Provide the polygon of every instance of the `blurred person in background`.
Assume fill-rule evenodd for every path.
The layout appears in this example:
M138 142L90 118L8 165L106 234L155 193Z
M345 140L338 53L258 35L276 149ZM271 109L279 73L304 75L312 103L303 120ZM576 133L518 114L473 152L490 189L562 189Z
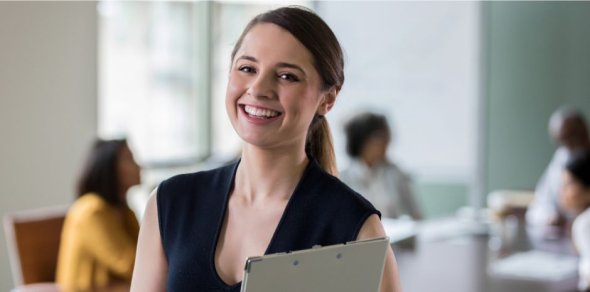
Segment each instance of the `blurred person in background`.
M562 175L563 184L559 201L561 206L572 213L575 217L572 227L572 239L576 249L580 255L579 266L579 289L586 291L590 290L590 195L590 152L586 151L573 154L571 158L566 165Z
M558 203L559 194L562 187L562 173L568 160L570 159L573 153L580 151L590 151L590 140L585 119L581 112L571 107L561 107L552 114L549 123L549 131L550 135L559 146L555 152L551 161L544 172L536 187L534 200L528 208L526 216L527 222L533 226L546 227L554 226L564 228L571 219L571 214L561 208Z
M341 172L340 179L361 194L374 204L376 208L382 212L383 216L394 218L407 214L417 221L423 218L414 193L412 190L410 177L394 163L388 160L386 154L391 138L391 131L385 116L369 112L356 115L345 125L346 143L346 149L351 159L349 166Z
M77 193L78 197L68 211L63 227L56 276L58 284L66 290L85 290L104 287L120 282L130 284L134 263L139 227L135 214L127 205L126 195L129 188L140 183L140 169L131 152L126 140L97 140L91 149L79 181Z

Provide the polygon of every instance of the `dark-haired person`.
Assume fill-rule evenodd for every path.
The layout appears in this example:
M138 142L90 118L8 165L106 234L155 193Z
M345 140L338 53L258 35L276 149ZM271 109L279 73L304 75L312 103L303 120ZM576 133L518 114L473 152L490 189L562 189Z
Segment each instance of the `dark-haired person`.
M348 167L340 173L340 178L353 189L367 198L385 217L396 218L402 215L407 215L416 220L422 219L422 215L411 186L410 177L395 164L387 159L386 152L391 139L390 129L385 116L368 112L358 114L350 119L345 125L346 143L346 149L351 159Z
M125 140L114 140L108 141L98 140L94 144L86 162L85 167L79 180L78 197L68 211L62 232L56 277L59 285L66 291L74 291L105 287L117 282L130 283L134 264L139 226L135 215L127 205L126 195L129 188L140 183L140 170Z
M232 53L226 97L226 109L233 127L243 141L241 161L213 170L177 176L162 182L149 199L139 237L137 260L131 287L131 291L240 291L246 257L312 248L315 244L323 246L385 236L379 213L369 202L333 176L336 170L329 129L325 116L333 106L344 80L342 50L334 34L319 16L304 8L284 7L258 15L245 28ZM393 252L390 247L387 251L381 291L399 291L398 273Z
M563 184L560 196L560 205L565 209L571 212L576 216L572 226L572 238L575 246L580 256L579 267L579 289L586 291L590 290L590 152L586 151L574 154L567 164L562 174L563 178Z
M556 110L552 115L549 122L549 133L559 146L555 152L551 161L544 172L536 187L534 200L528 208L526 216L527 223L543 228L550 226L554 226L563 227L567 221L571 220L571 215L561 208L558 203L559 199L559 195L562 185L562 173L567 162L573 153L581 151L590 151L590 137L588 131L587 124L583 113L576 109L571 107L564 106Z

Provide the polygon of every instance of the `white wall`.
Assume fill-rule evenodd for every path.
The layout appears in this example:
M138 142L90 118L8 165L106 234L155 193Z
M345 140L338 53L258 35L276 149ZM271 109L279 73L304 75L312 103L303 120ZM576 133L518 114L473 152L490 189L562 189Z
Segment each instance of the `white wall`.
M447 216L466 204L478 205L481 201L480 186L482 178L477 172L481 167L478 157L481 153L478 132L481 120L479 113L481 102L480 85L481 5L477 2L350 1L317 1L315 5L316 10L335 32L345 51L345 70L346 80L335 107L327 116L332 126L339 168L346 168L348 161L345 152L345 139L342 124L358 111L374 111L386 115L392 127L393 140L388 155L413 177L415 191L427 217Z
M316 10L332 28L339 39L345 51L345 68L346 80L334 110L328 116L333 125L337 126L359 110L372 110L387 115L394 132L392 151L395 160L418 177L433 180L472 183L477 161L477 115L479 92L479 33L480 11L479 4L474 2L359 2L321 1L316 3ZM344 140L342 127L334 127L333 132L340 154L344 154Z
M97 59L97 31L96 2L0 2L0 216L12 211L69 203L73 199L75 178L86 150L96 133ZM13 285L7 255L4 232L0 232L0 291L8 291Z

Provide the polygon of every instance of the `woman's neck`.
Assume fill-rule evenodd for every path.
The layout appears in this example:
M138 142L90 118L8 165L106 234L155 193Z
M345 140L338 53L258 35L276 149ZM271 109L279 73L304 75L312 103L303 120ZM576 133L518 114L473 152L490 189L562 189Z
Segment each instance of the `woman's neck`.
M252 204L263 203L269 199L288 200L293 192L301 177L309 161L303 149L300 151L290 151L283 149L272 150L264 149L251 145L245 145L242 152L242 158L237 171L234 190L238 190L233 193L242 197L246 203Z

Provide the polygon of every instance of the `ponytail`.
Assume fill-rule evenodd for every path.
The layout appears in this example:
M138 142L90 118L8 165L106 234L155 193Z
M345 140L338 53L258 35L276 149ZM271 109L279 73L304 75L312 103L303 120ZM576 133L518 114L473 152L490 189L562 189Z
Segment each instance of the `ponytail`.
M322 169L328 173L334 176L338 175L332 138L330 128L328 122L324 116L316 115L313 119L308 132L305 146L306 152L310 159L315 159Z

